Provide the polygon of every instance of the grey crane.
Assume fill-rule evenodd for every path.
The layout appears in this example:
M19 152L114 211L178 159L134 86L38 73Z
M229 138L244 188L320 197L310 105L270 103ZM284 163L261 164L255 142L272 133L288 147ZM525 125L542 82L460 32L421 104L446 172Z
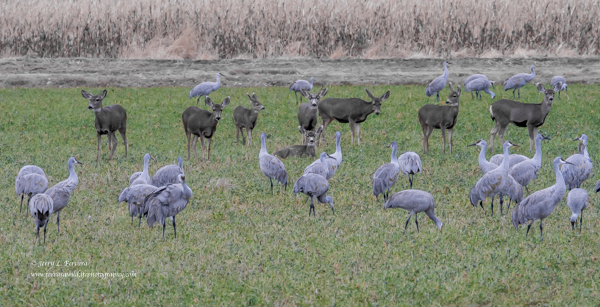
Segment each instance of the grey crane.
M216 82L204 82L197 85L189 92L189 98L198 97L197 101L197 105L199 103L199 99L203 96L207 97L208 95L219 88L221 84L220 79L220 77L225 77L221 73L217 73L216 76Z
M478 146L481 148L480 153L478 157L478 163L481 170L484 174L493 170L497 168L499 166L495 164L488 161L487 162L486 156L487 146L488 146L486 141L482 139L481 139L475 143L468 145L467 146L467 147L472 146ZM510 157L509 160L510 162Z
M466 86L466 84L475 79L482 79L489 80L488 77L483 74L473 74L465 79L463 83L463 86Z
M519 91L518 92L518 97L520 100L520 88L526 85L529 81L533 80L535 76L535 72L534 65L531 65L531 74L524 73L520 73L513 76L509 78L504 81L504 90L506 91L510 89L513 89L513 99L515 99L515 90Z
M422 165L420 157L417 153L411 151L407 151L398 157L399 168L402 173L408 176L410 187L411 190L414 179L414 175L417 173L422 172Z
M484 174L471 189L470 194L470 201L473 206L476 206L478 202L483 210L483 206L482 202L488 197L494 198L495 194L500 196L500 203L501 213L502 215L503 196L509 196L510 199L518 203L523 199L523 189L509 174L509 167L508 162L509 158L509 147L519 146L508 141L503 144L504 159L503 163L495 169ZM493 201L490 207L493 215Z
M162 167L156 172L152 178L152 185L157 186L155 187L160 187L164 186L168 184L178 183L179 177L180 174L184 175L183 164L183 158L178 156L178 165L167 165Z
M512 222L515 228L518 229L519 225L526 223L528 221L532 221L528 224L526 236L527 236L532 224L536 220L540 219L540 232L541 240L543 240L543 228L542 221L552 213L555 207L562 199L565 193L565 184L563 176L560 170L560 164L570 164L570 162L565 161L560 157L556 157L553 161L553 166L556 177L556 182L554 185L539 191L533 193L519 203L512 213Z
M337 169L337 165L334 158L326 153L327 152L322 152L318 160L306 167L303 174L308 174L310 173L317 174L324 177L328 180L332 178L335 173ZM334 160L332 163L328 163L328 159Z
M314 203L315 199L324 204L329 204L333 214L335 214L332 197L326 195L329 188L328 182L326 178L320 175L312 173L308 173L300 177L295 183L293 189L293 194L304 193L309 199L310 197L311 201L309 212L309 216L310 216L311 211L316 218Z
M436 94L436 101L439 102L439 93L446 85L449 73L448 72L447 66L448 62L444 62L443 64L444 68L444 73L440 76L434 79L426 88L425 92L427 97L434 95L432 94Z
M75 159L74 157L70 157L68 161L69 176L67 179L56 184L44 192L52 198L53 202L53 211L57 216L57 229L60 233L60 214L61 210L65 208L69 201L71 195L77 186L78 184L78 177L75 171L74 166L76 164L83 164Z
M133 222L133 217L138 215L139 219L138 228L141 223L141 219L142 215L147 214L144 210L143 204L146 197L158 189L156 186L148 184L137 184L126 188L122 191L118 197L118 203L127 202L129 211L131 218L131 222ZM177 178L177 183L179 183L179 175Z
M334 176L342 161L341 136L340 131L336 131L335 135L336 139L336 150L333 154L326 156L325 160L329 170L326 179L330 179ZM320 157L308 166L313 168L313 165L321 163Z
M165 222L166 218L171 218L174 229L174 234L176 239L176 221L175 216L180 212L185 209L193 195L192 191L185 181L185 175L179 175L179 179L181 183L173 184L158 188L156 191L146 197L144 201L144 211L147 211L147 223L150 228L157 222L163 226L163 239L164 241L165 228L166 224Z
M578 153L573 155L566 159L566 161L571 163L562 167L562 174L565 179L565 183L568 191L574 188L579 188L584 181L590 177L593 166L589 155L587 149L588 138L586 134L583 134L579 137L573 140L581 140L583 143L583 153Z
M477 78L472 80L468 83L465 85L465 89L467 92L471 92L475 91L476 93L476 98L482 99L480 92L482 91L486 93L491 95L491 99L495 98L496 94L490 90L490 86L493 85L493 81L490 81L486 79L481 78Z
M310 82L301 79L294 82L289 86L289 90L295 92L296 100L297 105L298 103L298 99L297 93L301 93L300 100L301 103L302 101L302 91L304 90L308 92L312 90L314 81L314 77L311 77Z
M547 140L551 139L538 133L535 140L536 151L533 158L523 161L517 164L510 168L509 173L515 180L519 184L526 189L526 190L529 195L528 185L532 180L537 178L537 173L542 165L542 157L541 140Z
M142 172L137 172L131 175L129 181L130 186L132 185L135 180L139 178L143 179L146 183L151 184L152 180L150 176L149 177L148 168L150 159L157 161L156 160L156 159L152 157L148 152L144 156L144 167Z
M391 162L383 165L378 168L373 176L372 185L373 191L373 195L377 198L379 194L383 194L385 202L388 198L390 188L394 186L397 182L400 170L400 165L397 156L397 143L394 141L386 147L392 148L391 158Z
M579 188L575 188L570 191L567 196L567 204L572 211L572 215L570 219L573 231L575 229L577 222L578 215L580 217L580 233L581 231L583 214L583 210L589 205L589 197L588 192L584 189Z
M528 157L523 155L517 154L511 154L509 157L509 168L510 168L519 163L528 159L530 159ZM490 158L489 162L495 164L498 166L502 163L503 159L503 154L496 154Z
M51 197L45 194L37 194L32 197L29 204L31 213L35 220L37 238L39 241L39 231L41 227L44 227L44 243L45 243L47 224L53 212L53 201Z
M26 207L26 215L29 211L29 204L31 197L37 194L45 192L48 186L48 181L43 170L39 167L34 165L27 165L21 168L15 180L15 188L17 197L21 194L20 214L22 211L22 203L25 195L28 195L28 201Z
M558 92L558 96L560 99L560 92L561 90L562 92L564 89L568 96L568 84L566 83L566 79L562 76L554 76L551 80L551 85L556 93L557 92Z
M266 147L266 139L267 135L263 132L261 135L261 149L259 153L259 160L260 168L262 172L265 176L269 178L271 186L271 191L273 195L273 179L279 181L287 190L287 173L284 165L282 161L272 155L268 154Z
M423 212L435 223L437 228L441 230L443 225L442 221L436 217L434 212L435 208L434 199L430 193L424 191L410 189L395 193L390 197L388 199L385 204L385 209L394 208L400 208L411 212L407 220L406 220L404 232L405 233L408 223L413 215L415 216L415 223L419 233L419 229L417 215L418 213Z

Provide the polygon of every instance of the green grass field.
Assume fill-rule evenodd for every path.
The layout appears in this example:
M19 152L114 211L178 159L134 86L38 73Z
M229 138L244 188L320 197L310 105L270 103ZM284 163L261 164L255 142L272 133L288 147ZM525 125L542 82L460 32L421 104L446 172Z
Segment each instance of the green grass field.
M481 138L488 140L493 123L489 115L490 96L475 102L469 93L463 93L452 153L442 154L440 130L436 130L430 139L430 153L422 154L420 127L416 110L426 103L423 86L382 86L371 89L376 96L390 88L390 99L383 103L380 116L371 115L361 127L362 146L350 145L349 125L334 123L327 128L327 146L316 150L334 152L334 131L341 130L344 161L330 184L329 194L334 198L335 216L326 205L316 204L316 218L309 218L303 195L294 196L290 188L312 159L284 159L290 182L287 192L278 184L271 196L268 182L257 165L261 131L268 133L268 152L302 141L297 129L297 109L293 93L286 88L222 88L211 96L216 103L231 95L232 103L225 109L214 138L210 162L184 161L187 181L195 194L187 208L177 216L178 238L174 239L172 226L167 224L166 241L162 240L161 227L132 226L126 204L117 204L117 197L133 172L142 170L144 153L149 152L159 161L150 163L151 175L162 165L173 164L180 155L187 159L181 112L196 101L188 99L188 88L109 88L105 104L120 103L128 110L129 158L125 158L121 137L113 160L109 162L105 136L100 161L95 163L96 141L93 113L78 89L0 89L0 144L1 176L0 245L0 291L5 296L0 305L128 304L243 305L494 305L594 305L600 301L600 226L594 175L581 186L591 192L591 206L584 212L582 232L571 231L570 212L564 200L544 223L544 242L539 239L539 221L526 239L524 226L515 231L508 215L500 216L498 209L492 215L470 205L467 193L481 175L477 162L479 148L465 147ZM541 132L553 139L543 143L543 165L539 177L529 187L532 192L555 184L551 161L555 156L567 157L576 152L577 143L571 140L584 132L590 137L589 149L593 162L599 161L598 109L600 85L572 85L569 98L556 99ZM391 150L385 147L392 141L398 141L400 152L411 150L420 154L425 171L415 177L414 188L430 192L436 199L436 215L445 223L442 232L423 214L419 214L420 234L412 221L405 235L402 231L409 212L401 210L383 210L383 200L376 201L371 193L371 176L380 165L389 162ZM52 216L45 245L37 243L33 218L19 212L19 200L15 195L14 180L19 169L28 163L43 167L52 186L68 176L66 161L71 155L85 164L76 167L80 182L67 208L62 211L60 235ZM259 116L251 149L236 143L232 113L237 104L250 105L245 92L256 92L266 109ZM509 126L506 139L523 146L512 152L531 156L526 129ZM33 276L39 273L77 273L135 273L135 277L120 278ZM363 87L337 86L329 88L328 97L367 97ZM543 99L533 84L523 88L522 101L539 103ZM76 266L44 266L44 262L85 262ZM401 177L392 192L408 189L408 178ZM498 98L513 96L497 88ZM85 89L96 94L103 89Z

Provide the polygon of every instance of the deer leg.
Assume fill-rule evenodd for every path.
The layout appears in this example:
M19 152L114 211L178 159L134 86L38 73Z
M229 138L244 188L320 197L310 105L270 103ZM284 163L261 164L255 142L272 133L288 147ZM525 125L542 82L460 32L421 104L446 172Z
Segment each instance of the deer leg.
M209 161L210 159L210 154L211 142L212 138L207 138L207 156L206 161Z
M196 146L197 144L198 136L194 135L192 139L192 143L191 145L194 152L195 158L197 163L198 160L197 155L197 150Z
M123 143L125 147L125 156L127 159L128 153L128 143L126 135L126 130L125 128L121 128L120 130L119 128L119 134L120 132L122 139L123 137Z
M449 143L450 153L452 154L453 137L453 128L449 129L448 128Z
M240 126L236 124L236 141L239 145L239 138L240 130L241 130Z
M100 160L99 159L100 148L101 142L101 134L97 133L98 144L97 145L97 157L96 161Z
M190 143L191 134L192 133L190 133L186 130L187 144L188 160L190 160L190 149L191 141Z
M114 132L110 132L109 135L110 135L109 142L113 143L112 144L112 146L111 153L109 159L110 160L112 159L116 150L117 144L118 144L115 133Z
M536 136L536 130L537 130L534 126L530 125L528 125L529 140L530 144L530 153L533 149L535 136Z
M353 146L355 134L355 122L353 120L349 120L349 122L351 133L351 143Z
M248 128L246 128L246 130L248 137L248 147L251 147L252 139L252 129Z
M423 129L424 130L423 147L424 153L427 153L428 151L428 140L432 132L433 128L430 128L432 127L426 125Z
M356 133L357 137L358 145L360 145L360 123L356 123Z
M445 155L446 141L446 129L443 125L441 128L441 132L443 140L443 152Z
M498 137L500 141L500 144L504 144L504 136L507 129L507 126L504 127L500 126L499 130Z

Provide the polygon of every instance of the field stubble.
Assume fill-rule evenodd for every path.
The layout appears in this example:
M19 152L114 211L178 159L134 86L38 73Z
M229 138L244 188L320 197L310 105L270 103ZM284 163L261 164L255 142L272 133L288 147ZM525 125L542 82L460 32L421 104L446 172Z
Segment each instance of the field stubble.
M105 104L120 103L127 109L130 156L125 160L123 144L118 144L115 161L107 161L107 145L103 145L100 163L94 162L96 141L92 113L77 89L0 89L1 172L0 249L0 286L6 301L18 304L54 305L69 303L128 303L135 304L189 302L193 304L276 305L386 304L481 305L566 304L584 305L599 301L599 224L596 194L584 215L583 232L570 231L569 210L563 201L545 222L545 240L541 243L537 226L527 239L523 227L515 231L508 215L487 215L468 204L468 191L481 174L476 161L478 151L465 146L490 135L489 96L478 102L463 93L452 154L441 155L441 135L436 130L430 139L430 153L422 156L424 172L415 176L415 187L434 194L437 215L445 224L441 232L422 213L419 217L421 232L417 233L413 222L404 236L402 232L408 213L401 210L382 210L382 200L375 201L370 192L370 178L379 165L389 162L390 150L384 147L395 139L401 151L410 150L421 153L421 135L416 110L426 102L422 86L379 86L371 89L376 96L390 88L391 98L383 103L381 116L372 115L362 126L362 146L350 146L349 126L333 123L327 130L328 147L316 149L334 152L333 133L341 130L344 161L330 184L336 215L324 205L316 205L317 218L310 217L303 198L276 186L275 195L270 195L268 182L258 169L259 134L266 131L268 151L299 142L294 97L285 87L221 89L210 97L217 102L230 95L233 103L224 112L213 142L211 162L184 161L186 176L195 196L178 218L178 238L174 240L172 227L168 224L164 243L159 228L132 227L125 205L116 203L119 192L126 186L130 174L141 170L143 153L149 152L159 160L150 164L151 172L185 154L185 139L179 116L190 103L186 88L109 89ZM576 152L574 137L586 132L590 139L591 160L599 161L597 142L600 138L594 106L598 104L599 85L572 85L568 99L556 100L541 132L553 139L543 144L544 159L540 175L529 187L533 191L552 185L555 179L549 160L558 155L566 157ZM53 216L45 246L36 244L32 219L19 212L13 186L15 175L24 164L36 164L46 171L51 185L67 177L66 161L72 155L85 164L77 167L80 183L61 217L61 234L57 234ZM256 92L266 109L259 115L254 144L250 149L236 144L232 113L237 104L249 105L245 92ZM135 272L137 277L120 279L35 277L31 273L74 272ZM288 159L284 161L292 185L312 159ZM362 87L332 86L327 97L367 97ZM31 262L66 261L89 263L84 267L38 267ZM506 139L524 145L529 141L525 130L510 126ZM522 89L523 101L538 102L541 98L532 84ZM408 178L401 177L393 192L408 188ZM582 186L590 192L597 177L593 177ZM514 151L529 156L526 145ZM96 94L102 89L85 89Z

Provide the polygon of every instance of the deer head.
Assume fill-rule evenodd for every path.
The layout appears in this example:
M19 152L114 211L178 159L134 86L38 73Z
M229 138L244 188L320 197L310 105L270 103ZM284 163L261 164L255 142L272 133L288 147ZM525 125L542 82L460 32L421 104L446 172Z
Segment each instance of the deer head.
M459 98L461 94L461 89L460 85L457 85L457 89L455 90L452 84L452 82L449 82L449 88L451 91L446 101L446 104L454 106L458 106L459 102Z
M312 107L316 107L318 103L318 101L326 95L328 91L328 88L323 88L316 94L312 94L305 90L302 90L301 93L303 96L309 100Z
M93 95L89 93L82 89L81 93L83 97L89 100L89 102L88 109L92 110L99 111L102 109L102 102L105 97L106 97L107 91L105 90L99 95Z
M223 108L227 106L230 102L230 98L229 96L223 100L221 104L214 104L212 100L212 99L207 96L206 96L205 100L205 104L210 107L212 108L212 115L218 122L221 118Z
M552 89L548 89L544 88L544 86L539 83L536 84L538 91L539 91L544 94L544 103L546 103L550 105L551 107L553 100L555 91Z
M252 110L257 112L266 109L258 99L257 95L254 93L253 92L252 96L247 93L247 95L251 102L251 108Z
M389 90L380 97L376 97L367 89L365 89L370 99L371 97L373 110L377 116L378 114L379 116L380 112L381 103L389 98L390 92Z

